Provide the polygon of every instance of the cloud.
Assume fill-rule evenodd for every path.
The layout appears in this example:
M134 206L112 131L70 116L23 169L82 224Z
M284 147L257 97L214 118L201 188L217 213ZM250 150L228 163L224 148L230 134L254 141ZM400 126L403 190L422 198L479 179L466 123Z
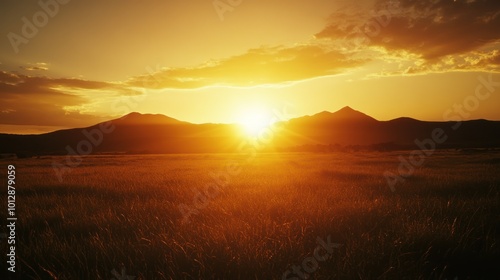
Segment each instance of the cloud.
M395 2L388 2L378 0L371 13L357 13L343 10L335 12L331 17L331 23L315 36L319 39L328 39L341 42L348 45L358 47L363 46L365 51L369 49L382 49L388 53L406 53L413 54L418 59L423 59L424 64L419 67L412 67L413 71L428 71L434 68L444 71L461 70L499 71L498 54L491 53L500 47L500 1L494 0L424 0L420 1L402 0ZM443 63L454 59L458 63Z
M256 49L252 49L241 55L218 61L210 61L198 67L190 68L174 68L164 69L150 75L135 77L129 80L126 84L130 86L150 88L173 88L188 89L219 85L224 86L249 86L293 82L321 76L334 75L364 63L363 60L354 58L340 51L321 44L311 44L289 47L263 47Z
M100 106L100 113L114 98L129 95L146 94L146 89L193 89L212 86L251 86L294 82L342 73L370 62L381 62L383 70L377 70L368 76L405 75L415 75L453 71L477 71L500 72L500 0L430 0L414 1L410 0L390 1L375 0L374 7L352 6L334 12L329 19L329 23L308 42L291 46L264 46L224 59L209 61L194 67L157 69L148 74L133 77L123 82L94 81L75 78L51 78L32 74L49 71L49 65L43 62L33 63L20 67L25 74L0 71L0 124L28 125L77 126L90 124L103 120L93 115L96 106ZM366 69L373 69L374 63Z
M31 63L25 66L21 66L20 68L27 71L49 71L48 64L43 62L39 62L37 63Z
M450 55L431 61L426 60L413 54L404 52L398 53L389 53L386 51L380 51L380 57L383 57L385 63L384 70L369 74L370 77L378 77L398 75L421 75L433 73L460 72L485 72L496 73L500 72L500 50L493 50L491 51L474 51L464 54Z
M308 44L291 46L265 47L249 50L243 54L216 61L210 61L193 68L168 68L158 69L146 75L138 76L122 82L108 82L87 80L76 78L52 78L44 76L30 75L13 72L0 71L0 124L11 125L68 126L66 127L84 126L102 121L104 117L97 117L119 97L142 94L147 94L146 89L192 89L210 86L250 86L294 82L317 77L337 74L364 63L364 59L354 58L347 54L319 41L315 41ZM38 71L48 69L45 63L36 63L21 68L28 71Z
M134 92L121 85L107 82L90 81L78 79L66 78L56 79L38 76L29 76L10 72L0 71L0 124L22 125L65 126L71 126L88 125L103 120L103 118L83 113L77 110L69 110L66 108L77 107L92 104L93 100L92 96L89 96L89 91L93 93L95 97L104 97L98 92L114 95L121 95L125 92Z

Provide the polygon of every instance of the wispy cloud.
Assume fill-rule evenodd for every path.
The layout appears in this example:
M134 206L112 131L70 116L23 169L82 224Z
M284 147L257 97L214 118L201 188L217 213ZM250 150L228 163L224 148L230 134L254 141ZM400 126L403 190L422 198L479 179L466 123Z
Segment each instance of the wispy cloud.
M127 82L129 86L160 88L173 88L188 89L209 86L250 86L300 81L311 78L337 74L356 66L361 65L365 61L350 56L329 46L318 44L299 45L291 47L263 47L250 50L244 54L217 61L211 61L198 67L188 68L171 68L162 70L152 75L135 77ZM152 80L157 81L153 84Z
M35 63L29 63L29 64L24 66L20 66L21 69L28 71L47 71L49 70L48 65L47 63L42 62L39 62Z

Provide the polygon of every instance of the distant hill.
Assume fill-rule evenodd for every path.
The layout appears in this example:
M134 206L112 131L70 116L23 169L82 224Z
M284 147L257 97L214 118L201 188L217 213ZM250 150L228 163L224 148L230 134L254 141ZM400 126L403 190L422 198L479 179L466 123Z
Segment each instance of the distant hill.
M242 142L247 139L239 126L234 124L193 124L162 115L131 113L120 118L85 128L67 129L39 135L22 135L0 134L0 154L15 153L22 156L60 154L67 154L69 150L78 153L195 153L218 152L238 152ZM347 106L336 112L323 112L310 116L306 116L275 124L271 141L266 141L266 145L258 145L263 149L269 151L300 151L302 147L316 147L321 150L327 149L369 149L380 150L403 149L416 149L415 140L432 139L435 129L441 129L447 139L435 147L440 148L500 148L500 122L483 120L464 121L459 126L454 122L426 122L408 118L400 118L388 121L380 121Z
M286 126L288 134L280 137L291 139L296 138L290 142L297 142L301 138L310 145L324 145L337 144L343 146L354 146L381 147L407 149L416 149L415 140L421 140L432 138L432 134L435 129L442 129L447 137L446 141L437 146L437 148L479 148L500 147L500 122L483 120L462 121L458 128L453 128L457 126L456 122L429 122L403 117L387 121L379 121L365 114L347 107L333 113L324 112L311 116L299 118L290 121Z
M173 118L168 117L164 115L158 114L142 114L135 112L126 115L121 118L114 120L116 125L156 125L179 124L188 124L187 122L183 122Z

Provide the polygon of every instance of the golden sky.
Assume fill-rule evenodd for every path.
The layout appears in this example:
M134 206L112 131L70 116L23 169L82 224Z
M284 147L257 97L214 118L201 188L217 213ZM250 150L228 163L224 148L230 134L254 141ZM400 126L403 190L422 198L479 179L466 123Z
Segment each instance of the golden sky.
M310 115L323 111L335 111L347 105L381 120L406 116L424 120L442 121L461 110L464 119L500 119L500 0L459 0L387 1L375 0L353 1L317 0L222 0L186 1L182 0L118 1L41 0L37 1L3 1L0 5L1 30L0 49L0 133L41 133L63 128L87 126L134 111L145 113L158 113L193 123L230 123L240 121L242 112L256 110L273 111L288 106L292 116Z

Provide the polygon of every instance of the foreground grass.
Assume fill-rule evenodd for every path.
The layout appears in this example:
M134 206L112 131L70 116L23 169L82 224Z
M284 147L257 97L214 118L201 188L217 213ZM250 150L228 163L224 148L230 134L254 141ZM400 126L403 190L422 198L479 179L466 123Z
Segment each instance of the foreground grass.
M284 272L313 254L318 237L342 244L327 261L318 263L318 268L309 276L315 279L455 279L494 279L500 275L498 264L500 257L500 173L499 154L463 155L452 152L440 152L427 159L425 165L391 192L383 175L384 171L398 169L398 153L338 154L262 154L252 160L232 155L89 156L59 183L51 166L53 159L33 159L14 162L17 168L17 188L19 279L113 279L112 270L126 269L126 273L139 279L281 279ZM207 184L217 182L212 174L223 170L230 160L239 164L242 171L229 178L228 183L206 200L194 200ZM180 204L194 206L197 211L186 220L179 209Z

